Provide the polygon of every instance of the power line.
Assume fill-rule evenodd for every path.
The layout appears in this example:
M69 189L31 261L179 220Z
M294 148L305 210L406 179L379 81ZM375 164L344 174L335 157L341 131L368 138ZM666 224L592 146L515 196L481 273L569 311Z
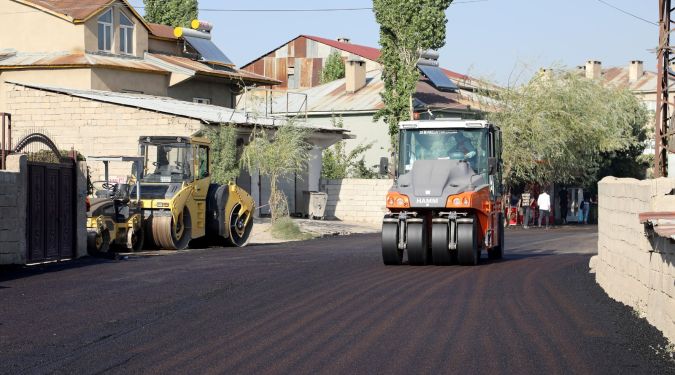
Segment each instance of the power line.
M620 8L613 5L603 0L596 0L599 2L603 4L630 16L648 23L653 25L658 26L658 23L651 21L636 15Z
M223 12L242 13L246 12L257 13L267 12L274 13L287 13L296 12L300 13L305 12L333 12L356 11L370 11L374 9L371 7L357 7L353 8L305 8L285 9L281 8L271 9L236 9L214 8L199 8L198 12ZM58 13L75 10L93 9L93 10L101 8L99 5L89 5L85 6L70 7L50 10L54 11ZM11 12L0 12L0 15L8 15L41 12L43 11L35 8L30 10ZM490 0L464 0L462 1L454 1L449 5L464 4L486 2ZM145 6L137 6L133 9L145 9Z

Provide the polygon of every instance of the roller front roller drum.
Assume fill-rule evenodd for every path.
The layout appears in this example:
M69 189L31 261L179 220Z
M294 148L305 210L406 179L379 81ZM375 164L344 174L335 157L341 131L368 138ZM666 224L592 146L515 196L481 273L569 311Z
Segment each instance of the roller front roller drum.
M174 221L173 216L156 216L152 218L151 226L152 236L156 246L161 249L172 250L182 250L187 248L191 238L191 221L189 212L186 208L182 213L178 215L178 219Z
M254 221L250 218L251 214L249 211L242 214L240 212L242 208L241 204L236 204L231 211L229 215L229 234L227 241L230 246L239 247L245 246L248 242Z

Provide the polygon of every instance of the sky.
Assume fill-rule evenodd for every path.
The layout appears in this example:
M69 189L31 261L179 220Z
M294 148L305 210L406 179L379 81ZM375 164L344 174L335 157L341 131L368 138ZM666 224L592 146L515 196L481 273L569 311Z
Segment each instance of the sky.
M446 12L447 17L446 44L440 51L440 65L456 72L491 80L502 85L522 83L541 67L575 67L589 60L600 60L604 67L628 65L631 60L643 60L647 70L655 70L656 56L653 50L658 42L658 27L617 10L603 3L607 3L654 23L658 23L658 0L455 0ZM207 9L278 9L339 8L365 8L373 6L371 1L363 0L318 1L306 0L275 1L271 0L199 0L200 18L213 24L213 40L233 62L240 66L282 45L301 34L330 38L349 37L353 43L377 47L379 29L372 10L319 12L214 12ZM142 7L142 0L132 0L131 5Z

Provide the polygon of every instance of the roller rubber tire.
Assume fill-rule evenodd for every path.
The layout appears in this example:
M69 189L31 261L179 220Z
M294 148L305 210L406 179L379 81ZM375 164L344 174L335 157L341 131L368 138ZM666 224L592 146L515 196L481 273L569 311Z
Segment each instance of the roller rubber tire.
M135 252L143 250L145 239L145 232L142 226L141 225L134 233L135 238L132 242L132 247L128 251Z
M472 266L478 264L478 243L476 223L458 223L457 234L458 259L459 265L467 265Z
M432 224L431 243L432 261L434 265L440 266L451 265L453 262L453 253L449 249L449 227L447 223L441 224Z
M498 225L499 229L498 240L498 245L493 248L488 250L488 255L489 259L498 260L503 258L504 246L504 228L503 224L504 222L504 218L502 214L499 214Z
M403 250L398 248L399 236L399 229L397 223L383 223L382 232L382 257L384 265L401 265L403 257Z
M228 217L227 225L229 233L228 232L227 245L235 247L243 247L247 245L252 230L253 222L252 218L249 217L248 222L244 227L243 218L238 221L237 220L241 206L240 204L236 204L232 209Z
M188 210L185 208L182 215L179 216L180 224L175 227L179 230L174 230L174 222L172 216L165 216L153 217L151 224L152 230L152 237L156 245L159 249L172 250L182 250L187 248L191 239L191 218Z
M426 237L426 223L422 222L423 223L407 223L407 233L406 240L409 264L421 266L427 264L427 253L428 253Z
M89 255L95 255L108 252L110 247L110 235L108 230L104 229L100 234L97 232L92 231L88 231L87 236L87 247Z

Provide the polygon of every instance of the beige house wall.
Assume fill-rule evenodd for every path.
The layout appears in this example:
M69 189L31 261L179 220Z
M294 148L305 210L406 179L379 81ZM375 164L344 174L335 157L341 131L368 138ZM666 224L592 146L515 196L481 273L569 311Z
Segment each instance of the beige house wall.
M169 78L169 76L164 74L149 73L114 69L98 68L92 68L91 89L97 90L121 92L127 91L160 96L166 96Z
M7 99L5 95L7 87L4 82L10 81L33 84L80 89L91 89L91 69L61 69L57 72L53 69L30 69L24 70L0 71L0 112L9 112L6 105Z
M182 51L180 45L177 41L171 41L161 40L152 38L148 38L148 51L155 53L159 53L173 55L181 55Z
M16 2L11 0L0 0L0 8L2 12L0 16L0 48L13 48L22 52L83 52L85 48L84 25L77 25L56 16Z
M190 79L177 84L168 88L168 96L177 99L192 102L194 98L206 98L211 100L211 104L230 108L234 108L234 94L229 86L219 83L199 81L194 79Z
M597 282L610 297L632 307L652 324L663 332L671 341L675 340L675 245L668 239L657 237L647 238L644 226L640 224L638 215L643 212L656 211L675 211L675 196L668 195L675 186L675 179L664 178L640 181L634 179L606 177L598 184L599 197L598 255L591 258L590 266L595 272Z
M341 116L345 130L349 130L351 135L357 138L345 140L346 151L349 152L361 144L367 144L372 143L373 145L364 155L365 164L369 167L379 165L380 157L388 157L388 151L390 146L389 141L388 129L386 123L381 120L373 122L372 113L349 115ZM326 127L331 125L331 115L323 115L321 116L312 116L308 118L308 124L313 125Z

